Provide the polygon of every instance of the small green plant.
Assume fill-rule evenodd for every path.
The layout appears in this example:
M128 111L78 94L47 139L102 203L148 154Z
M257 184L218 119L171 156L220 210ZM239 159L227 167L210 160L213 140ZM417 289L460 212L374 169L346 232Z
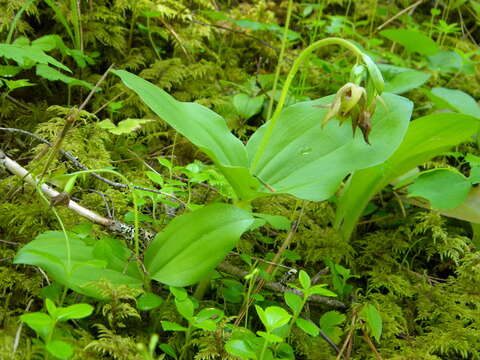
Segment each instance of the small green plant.
M234 330L230 340L226 343L225 348L229 353L244 359L266 360L267 359L294 359L294 352L288 340L292 332L293 327L296 326L306 334L315 337L320 335L320 328L313 322L299 316L311 295L319 295L331 297L335 297L336 294L326 289L326 284L316 285L312 285L310 277L305 271L301 270L299 274L299 280L300 286L292 284L289 285L298 290L299 294L288 292L284 293L284 299L292 313L290 313L283 308L278 306L270 306L264 309L257 305L255 307L257 314L266 331L257 331L257 336L247 329L239 328ZM339 324L332 321L331 324Z
M214 308L205 308L195 313L195 309L199 304L189 297L185 289L181 288L170 287L170 292L173 293L175 306L178 312L188 323L188 327L185 327L177 323L168 321L162 321L161 323L164 331L170 331L185 332L185 340L180 352L179 359L181 360L190 358L190 353L189 348L191 345L192 334L197 329L208 331L216 331L219 323L223 320L225 315L221 310Z
M49 354L58 359L69 359L74 353L72 345L66 341L60 340L64 338L59 331L55 331L58 323L65 322L72 320L81 319L90 316L94 309L91 305L83 303L72 305L65 307L58 307L47 297L44 304L48 313L40 312L29 313L20 316L20 320L26 324L37 333L45 347L46 354L44 358L49 359Z

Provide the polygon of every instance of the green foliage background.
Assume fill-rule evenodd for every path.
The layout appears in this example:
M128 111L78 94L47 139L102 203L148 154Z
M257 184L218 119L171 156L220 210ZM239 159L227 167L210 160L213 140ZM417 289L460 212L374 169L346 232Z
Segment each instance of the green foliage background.
M351 280L354 290L344 301L348 304L346 325L362 303L372 303L380 310L384 325L381 342L375 346L385 360L422 359L430 360L480 359L480 252L472 241L473 233L468 223L445 218L433 211L400 205L389 188L371 202L371 212L365 216L352 240L342 239L333 228L334 202L307 203L292 249L300 259L287 261L289 266L304 268L312 275L323 269L327 258L350 269L358 277ZM222 115L236 134L245 138L263 122L261 114L244 120L232 103L232 96L239 93L255 95L271 88L281 42L281 31L257 30L226 20L212 21L212 10L231 18L283 25L287 1L139 0L81 0L82 47L95 63L79 67L73 58L55 49L48 53L73 70L71 76L94 84L110 65L136 73L167 91L179 100L196 102L211 108ZM173 155L175 165L184 166L196 160L206 160L188 142L160 121L148 123L131 135L118 137L95 125L106 118L116 122L128 118L155 118L154 114L113 76L109 75L61 146L91 169L114 166L134 183L152 185L144 173L147 164L160 168L154 157ZM41 308L41 290L48 280L36 269L10 263L17 249L40 233L59 227L47 206L32 196L32 189L23 186L22 181L2 171L0 175L0 328L0 359L9 359L19 323L18 315ZM330 35L354 39L382 60L398 66L422 68L422 60L404 53L378 34L375 28L409 5L410 1L366 1L326 0L311 4L295 2L292 29L301 37L290 42L280 72L285 74L299 50L315 40ZM141 313L134 307L135 289L112 289L106 283L103 291L112 299L98 306L95 315L77 326L64 324L62 330L70 334L76 350L75 359L141 359L136 344L147 343L151 334L158 330L157 320L179 320L173 305L163 307L160 314ZM72 106L80 104L88 93L85 89L43 79L31 69L21 73L36 85L0 94L0 125L30 131L53 142ZM466 53L478 51L471 58L477 62L480 54L472 39L480 39L478 14L470 1L456 8L447 1L435 1L443 19L450 23L463 21L466 29L477 26L469 36L431 31L431 1L426 1L409 16L400 17L394 25L428 31L445 47ZM328 49L320 52L303 68L291 94L292 102L333 93L347 80L350 66L342 51ZM34 1L17 23L13 38L25 37L32 40L48 34L59 34L70 49L74 47L53 10L42 1ZM0 148L29 169L41 168L47 159L36 160L44 148L31 138L0 131ZM253 231L241 240L237 251L268 258L285 237L284 233L268 229ZM480 73L477 64L474 73L433 73L427 85L460 89L478 99L480 95ZM335 354L324 340L307 338L297 331L293 340L298 359L335 359ZM132 210L131 198L123 192L86 176L77 180L80 189L95 189L110 197L119 217ZM294 217L301 204L294 199L284 196L273 199L260 199L253 204L256 212ZM216 335L205 331L195 337L195 360L226 358ZM222 180L217 178L218 193L196 184L189 187L188 200L197 204L221 199L229 192ZM5 40L15 15L27 1L0 0L0 39ZM23 328L19 347L13 359L37 359L39 346L32 332ZM216 279L204 303L225 308L232 316L238 313L238 304L223 303L221 282ZM104 202L98 194L85 190L73 194L87 208L104 214ZM376 358L359 333L350 359ZM417 115L426 114L430 103L418 89L407 94L415 102ZM63 207L59 212L68 229L83 221ZM73 170L67 162L55 161L51 178ZM445 156L433 160L423 168L459 165ZM68 21L73 21L69 1L55 1ZM176 346L181 340L178 335L162 332L162 341ZM468 143L455 150L480 155L476 144ZM311 317L316 319L329 308L311 307ZM98 237L110 235L95 225L93 232ZM121 108L101 107L113 99ZM322 276L322 282L332 283L331 274ZM164 224L152 223L152 230L159 231ZM151 215L148 203L143 208L144 213ZM217 334L228 336L221 328Z

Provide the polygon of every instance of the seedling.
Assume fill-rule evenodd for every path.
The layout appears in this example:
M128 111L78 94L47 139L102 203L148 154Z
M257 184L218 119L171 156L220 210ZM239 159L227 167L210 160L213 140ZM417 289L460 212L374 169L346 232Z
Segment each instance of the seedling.
M47 359L49 354L58 359L69 359L73 354L73 348L69 343L62 340L55 331L56 326L58 322L66 322L75 319L81 319L89 316L93 312L93 308L90 304L81 303L65 307L57 307L48 297L44 302L48 313L37 312L21 315L20 320L26 323L29 327L33 329L41 339L45 347L46 355Z

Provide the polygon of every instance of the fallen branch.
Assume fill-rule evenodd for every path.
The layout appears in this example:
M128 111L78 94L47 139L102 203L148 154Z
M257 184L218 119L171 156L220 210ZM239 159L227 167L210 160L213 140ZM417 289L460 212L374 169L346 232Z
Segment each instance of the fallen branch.
M134 227L118 221L104 217L82 206L73 200L70 200L64 205L71 210L81 216L96 224L103 226L109 230L120 235L130 241L133 241ZM17 176L27 183L35 187L39 187L47 197L51 199L59 196L61 194L46 183L39 185L36 179L24 168L16 162L7 156L4 152L0 150L0 167L3 167L13 174ZM329 306L339 308L346 308L345 304L339 301L330 298L317 295L309 297L310 302L322 303ZM224 262L218 265L218 269L223 272L242 278L249 273L228 263ZM281 293L288 292L298 293L297 290L288 287L280 283L274 282L265 282L265 288ZM143 229L139 229L139 236L145 246L155 237L156 233Z
M66 207L83 217L96 224L103 226L109 230L120 235L129 241L133 241L134 227L118 221L104 217L82 206L73 200L69 200L65 205ZM10 172L34 187L38 187L38 180L33 178L33 176L24 168L16 162L9 158L4 152L0 150L0 165L6 168ZM61 193L44 183L39 186L40 188L47 197L51 199L60 197ZM154 238L155 233L149 231L144 229L140 229L140 236L144 241L149 242Z

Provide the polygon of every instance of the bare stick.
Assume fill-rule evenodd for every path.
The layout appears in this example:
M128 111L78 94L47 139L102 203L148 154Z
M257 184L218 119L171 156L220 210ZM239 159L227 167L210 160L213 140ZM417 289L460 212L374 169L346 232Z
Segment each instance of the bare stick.
M383 360L382 356L381 355L376 348L373 343L371 339L363 328L362 329L362 333L365 340L375 355L378 360Z
M253 39L257 41L263 45L273 50L278 54L280 50L267 42L261 39L254 36L241 31L236 30L223 26L215 24L207 23L191 18L190 21L197 24L207 26L215 27L224 30L242 35Z
M120 97L128 91L122 91L104 104L99 108L92 113L94 115L95 115Z
M42 182L43 178L47 172L61 145L69 130L73 125L78 118L81 112L88 103L100 85L106 77L111 69L113 68L114 64L112 64L97 82L79 108L74 110L72 114L68 116L64 125L54 144L47 161L45 165L39 178L39 182Z
M115 220L109 219L98 214L82 206L73 200L69 200L66 206L72 211L94 223L104 226L111 231L119 234L130 241L133 239L134 227ZM37 187L39 183L38 179L35 179L27 170L7 156L4 152L0 150L0 166L4 167L9 171L34 187ZM58 197L60 193L47 184L43 183L39 187L47 197L52 198ZM156 234L144 229L140 229L140 237L146 242L151 241Z
M424 0L418 0L418 1L406 8L402 10L391 18L379 26L377 27L376 31L378 31L382 29L396 19L410 10L413 9L421 4Z
M302 205L301 211L299 215L297 220L293 223L292 227L283 243L281 247L277 252L271 263L267 268L266 273L271 274L276 266L272 265L279 263L280 258L283 253L288 247L293 239L298 227L300 221L303 214L304 207ZM258 294L266 283L267 280L261 279L254 290L251 297L247 301L244 306L241 310L236 320L234 325L239 326L248 309L252 304L254 300L253 295Z
M92 222L103 226L112 232L117 233L128 240L133 240L134 227L121 222L104 217L80 205L71 199L66 205L69 209ZM38 186L38 181L32 177L30 173L20 165L8 157L4 152L0 150L0 166L5 167L8 171L17 176L27 183L33 186ZM346 305L339 301L318 295L314 295L308 298L311 301L324 304L332 307L341 308L346 308ZM247 272L223 261L218 267L220 271L239 277L244 277ZM297 292L297 290L288 287L280 283L272 282L265 282L264 286L270 290L282 293L285 292ZM61 194L45 183L40 185L41 189L47 197L52 198ZM139 229L141 239L148 243L155 237L156 233L143 229Z
M12 349L12 354L16 354L15 353L17 350L19 344L21 332L23 327L23 322L20 322L20 324L17 330L14 341ZM33 299L30 299L26 307L25 312L28 312L33 302Z

